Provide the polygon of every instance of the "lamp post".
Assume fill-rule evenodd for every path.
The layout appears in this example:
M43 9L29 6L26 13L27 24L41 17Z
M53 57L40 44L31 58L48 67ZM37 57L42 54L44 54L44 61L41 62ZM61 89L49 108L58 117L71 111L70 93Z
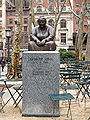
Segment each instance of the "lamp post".
M8 67L7 72L9 75L10 69L10 61L9 56L10 58L9 53L9 41L11 37L11 29L6 29L6 37L8 41Z

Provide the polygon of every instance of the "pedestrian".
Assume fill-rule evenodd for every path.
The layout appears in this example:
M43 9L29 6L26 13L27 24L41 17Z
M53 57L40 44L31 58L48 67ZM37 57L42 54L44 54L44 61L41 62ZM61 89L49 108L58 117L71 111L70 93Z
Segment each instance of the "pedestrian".
M5 61L3 57L2 57L1 61L2 71L3 72L5 65Z

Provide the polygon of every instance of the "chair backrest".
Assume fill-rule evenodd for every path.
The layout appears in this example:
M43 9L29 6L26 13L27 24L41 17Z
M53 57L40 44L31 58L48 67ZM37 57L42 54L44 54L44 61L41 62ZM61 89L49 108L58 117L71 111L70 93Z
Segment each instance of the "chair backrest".
M89 78L90 76L90 74L86 73L88 74L84 73L86 74L83 74L84 79L85 78Z

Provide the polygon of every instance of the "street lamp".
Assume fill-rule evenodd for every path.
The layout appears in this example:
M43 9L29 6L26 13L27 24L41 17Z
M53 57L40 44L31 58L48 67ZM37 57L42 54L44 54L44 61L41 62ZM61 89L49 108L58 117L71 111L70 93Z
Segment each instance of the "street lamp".
M11 29L6 29L6 37L8 41L8 66L7 73L11 72L10 71L10 61L9 56L10 58L9 53L9 41L11 37Z

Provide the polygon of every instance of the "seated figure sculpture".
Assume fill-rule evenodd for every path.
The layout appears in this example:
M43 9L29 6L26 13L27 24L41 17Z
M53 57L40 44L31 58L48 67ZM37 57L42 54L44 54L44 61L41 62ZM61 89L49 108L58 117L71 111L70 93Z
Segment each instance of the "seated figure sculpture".
M54 51L56 49L56 45L54 41L54 35L55 37L54 29L50 26L46 24L46 20L42 15L38 20L38 26L34 27L34 30L33 28L32 32L30 36L30 40L31 40L29 44L28 42L28 50L31 51Z

